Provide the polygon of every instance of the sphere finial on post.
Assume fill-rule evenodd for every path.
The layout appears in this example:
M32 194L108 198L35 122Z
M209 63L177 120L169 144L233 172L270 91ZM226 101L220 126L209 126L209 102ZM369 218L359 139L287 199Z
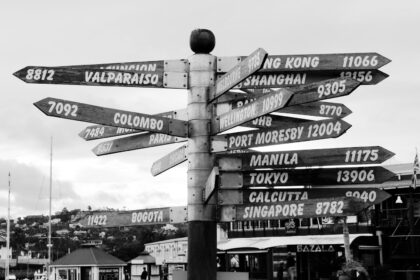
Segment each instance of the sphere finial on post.
M215 37L211 30L205 29L196 29L191 32L190 39L190 47L193 52L197 54L208 54L214 49L215 45Z

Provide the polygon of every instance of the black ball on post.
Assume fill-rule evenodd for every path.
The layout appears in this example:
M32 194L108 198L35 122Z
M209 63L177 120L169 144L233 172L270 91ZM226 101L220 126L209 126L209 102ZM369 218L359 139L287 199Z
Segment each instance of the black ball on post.
M211 30L205 29L196 29L191 32L190 39L190 47L193 52L199 54L208 54L214 49L215 45L215 37Z

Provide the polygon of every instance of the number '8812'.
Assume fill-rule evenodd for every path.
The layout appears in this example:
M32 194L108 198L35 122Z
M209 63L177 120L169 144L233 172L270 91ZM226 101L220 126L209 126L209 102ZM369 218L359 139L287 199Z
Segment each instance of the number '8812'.
M55 73L54 70L50 69L29 69L28 68L27 73L25 78L28 80L42 80L53 81L54 73Z

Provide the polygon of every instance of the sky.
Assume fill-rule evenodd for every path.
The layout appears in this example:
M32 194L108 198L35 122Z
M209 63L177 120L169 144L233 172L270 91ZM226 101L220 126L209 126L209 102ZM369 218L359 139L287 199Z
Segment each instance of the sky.
M376 85L361 86L349 96L328 100L345 104L354 112L344 119L353 126L341 138L267 147L261 150L303 149L379 145L395 153L395 157L384 164L408 163L413 161L416 149L420 147L419 110L420 81L417 67L420 60L420 37L417 30L420 25L420 4L415 0L394 1L372 0L338 1L334 0L306 1L249 1L189 1L183 0L125 1L93 0L55 1L7 0L0 3L0 94L1 98L0 123L0 217L7 217L8 186L10 181L11 191L10 215L14 218L30 215L48 214L51 140L52 144L52 213L64 209L111 208L128 210L163 207L182 206L187 204L187 167L185 163L155 177L149 172L153 162L177 148L182 143L97 157L90 150L103 140L86 142L77 134L90 124L46 116L32 104L46 97L52 97L106 107L150 114L185 108L187 101L187 90L122 87L98 87L88 86L27 84L15 77L13 73L27 66L57 66L189 58L193 54L189 47L189 36L193 29L204 28L212 30L216 38L216 45L212 54L218 56L248 55L261 46L271 55L348 53L353 52L377 52L393 61L379 69L388 74L388 78Z

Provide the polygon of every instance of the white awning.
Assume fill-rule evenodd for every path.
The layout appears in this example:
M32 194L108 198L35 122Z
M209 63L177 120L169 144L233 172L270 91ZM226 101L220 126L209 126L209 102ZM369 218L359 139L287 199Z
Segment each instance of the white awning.
M245 248L264 249L281 246L294 245L338 245L344 243L343 236L342 234L335 234L331 235L316 235L294 236L269 237L255 238L236 238L224 241L218 242L217 247L218 249L223 251L235 249ZM371 236L373 234L365 233L363 234L349 234L350 242L351 244L358 236Z

